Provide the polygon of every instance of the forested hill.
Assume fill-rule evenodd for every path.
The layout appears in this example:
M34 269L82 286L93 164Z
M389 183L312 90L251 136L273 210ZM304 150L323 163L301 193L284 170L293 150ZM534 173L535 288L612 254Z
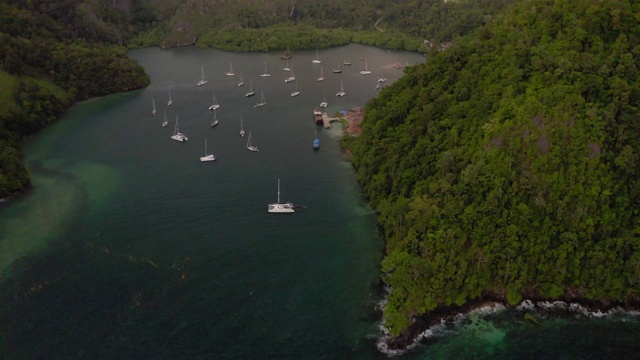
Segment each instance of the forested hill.
M485 27L429 59L426 64L410 68L406 76L368 103L361 135L350 144L358 177L367 197L378 212L388 249L383 263L384 279L391 289L384 317L392 335L400 335L416 317L446 306L463 305L475 299L500 298L514 305L524 298L588 300L610 303L618 301L629 304L638 301L640 284L640 114L638 107L640 96L640 4L636 1L617 1L526 0Z
M149 84L149 79L142 67L127 57L125 48L108 44L117 42L117 37L122 38L123 32L116 37L112 31L115 27L99 20L99 12L89 12L93 17L82 16L81 8L87 8L87 4L76 1L12 1L8 3L0 3L0 199L29 185L30 179L22 161L19 145L24 138L40 130L59 117L66 108L74 102L96 96L140 88Z
M161 46L166 47L196 44L200 46L236 51L266 51L322 48L354 42L388 48L425 51L424 40L439 44L465 34L487 22L507 5L518 0L457 0L453 1L433 0L418 1L398 0L267 0L261 1L239 0L188 0L176 5L176 0L149 0L155 7L164 4L164 10L159 9L153 12L157 24L132 41L133 46ZM176 8L170 14L165 10L172 8L166 3L173 3Z

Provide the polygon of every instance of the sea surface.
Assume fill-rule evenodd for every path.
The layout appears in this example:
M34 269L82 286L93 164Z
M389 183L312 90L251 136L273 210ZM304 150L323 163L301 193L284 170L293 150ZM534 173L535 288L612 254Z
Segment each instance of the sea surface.
M374 214L362 197L351 166L339 145L342 129L340 122L327 129L314 125L311 113L325 99L329 115L364 104L377 94L376 84L387 86L404 74L392 65L425 62L424 55L352 45L319 51L320 64L312 64L316 51L296 52L290 64L297 81L285 84L287 63L274 53L233 53L192 47L169 49L141 49L130 53L149 73L152 83L145 89L86 101L73 107L61 120L27 141L23 149L34 182L32 191L0 203L0 359L386 359L568 359L640 358L640 325L635 314L623 312L598 316L582 311L568 311L546 318L527 309L478 312L430 329L421 342L404 353L380 352L380 304L384 297L378 280L384 245L376 229ZM277 179L281 179L280 198L302 206L296 214L276 215L267 213L267 204L277 200ZM171 139L177 120L188 141L182 144ZM244 129L260 152L247 151L247 137L240 137L240 118ZM205 138L208 152L217 156L215 162L201 163L198 158L205 154ZM213 99L221 105L215 114L220 124L211 128ZM197 86L203 68L208 85ZM267 106L254 108L263 92ZM322 147L314 152L312 142L318 136ZM252 82L256 96L245 97ZM372 75L358 74L365 66L363 58ZM342 83L347 96L336 97ZM170 125L161 127L165 112ZM224 75L232 66L236 76ZM272 77L260 77L266 68ZM157 116L150 115L155 102ZM300 96L291 97L297 86ZM326 79L318 82L321 70ZM331 72L339 65L341 74ZM239 88L240 73L245 84Z

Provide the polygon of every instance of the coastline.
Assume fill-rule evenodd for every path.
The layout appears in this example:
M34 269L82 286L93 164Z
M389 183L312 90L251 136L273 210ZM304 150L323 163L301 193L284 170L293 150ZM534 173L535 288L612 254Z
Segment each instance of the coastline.
M454 324L471 315L494 313L499 311L516 310L523 312L523 321L530 321L534 322L568 314L576 314L591 318L609 316L622 313L640 317L640 302L636 301L624 302L603 300L599 301L573 297L569 297L554 299L542 299L534 298L526 299L515 305L508 305L503 299L490 295L469 301L461 306L452 306L440 307L428 313L415 317L410 327L397 337L390 336L382 319L380 325L380 336L377 344L378 350L390 356L402 354L416 347L423 341L445 326ZM385 307L386 295L380 306Z

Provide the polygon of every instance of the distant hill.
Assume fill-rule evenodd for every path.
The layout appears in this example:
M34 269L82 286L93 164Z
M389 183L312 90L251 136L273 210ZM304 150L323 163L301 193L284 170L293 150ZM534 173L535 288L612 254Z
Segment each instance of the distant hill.
M633 1L578 2L561 0L527 0L431 58L424 64L407 69L408 74L368 103L360 137L347 140L364 194L379 214L378 219L388 245L383 263L384 279L391 289L384 317L393 336L403 335L414 320L442 308L461 306L480 299L499 299L514 305L523 299L564 299L604 305L638 303L640 292L640 115L640 3Z
M327 0L298 0L294 1L276 0L255 1L241 0L188 0L183 2L173 11L168 19L158 20L158 26L144 32L130 43L135 46L159 46L166 47L196 44L205 47L213 47L239 51L267 51L272 50L320 48L355 42L416 51L426 40L439 44L465 34L490 20L497 13L515 0L482 1L468 0L447 1L435 0L418 2L402 0L347 1ZM149 7L160 2L151 0ZM228 36L233 31L234 37Z

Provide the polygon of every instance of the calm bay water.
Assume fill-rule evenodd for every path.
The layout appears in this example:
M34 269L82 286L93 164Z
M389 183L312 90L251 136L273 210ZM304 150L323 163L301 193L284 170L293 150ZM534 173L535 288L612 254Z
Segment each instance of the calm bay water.
M315 51L296 53L291 65L298 81L285 85L285 62L273 54L240 54L193 48L136 50L130 53L151 74L151 85L142 90L84 102L71 109L62 120L28 141L23 150L35 184L32 193L9 200L0 210L0 357L23 359L37 358L252 359L386 359L376 348L379 315L375 308L382 297L377 287L383 244L375 229L374 215L361 197L352 168L339 149L340 125L335 123L330 131L314 125L311 111L326 97L329 114L361 105L376 94L377 79L383 75L391 83L403 74L391 65L425 61L421 55L354 45L320 51L321 64L311 64ZM563 318L537 324L521 321L522 314L507 312L468 320L439 330L424 344L400 357L410 359L463 358L604 358L624 347L637 353L638 321L623 315L611 319ZM281 178L282 199L305 206L294 215L268 215L266 205L276 199L276 179ZM239 134L241 117L260 153L249 152ZM183 144L171 140L176 116L189 141ZM212 114L208 109L214 94L221 107L216 114L221 124L211 129ZM216 162L204 164L197 159L203 155L205 137ZM253 108L263 90L268 106ZM318 133L322 149L313 152L311 143ZM202 65L209 84L198 88ZM363 56L372 75L362 76L357 72L364 68ZM337 98L341 79L348 96ZM257 95L245 98L251 80ZM230 62L238 75L225 77ZM160 127L166 109L170 126ZM265 63L272 77L261 78ZM159 116L150 116L153 99ZM586 345L585 339L596 339L598 346ZM346 57L354 64L350 68L341 64ZM237 87L241 71L246 86ZM321 66L326 80L317 82ZM297 84L301 96L290 97ZM343 74L330 72L339 64ZM166 106L170 91L174 105Z

